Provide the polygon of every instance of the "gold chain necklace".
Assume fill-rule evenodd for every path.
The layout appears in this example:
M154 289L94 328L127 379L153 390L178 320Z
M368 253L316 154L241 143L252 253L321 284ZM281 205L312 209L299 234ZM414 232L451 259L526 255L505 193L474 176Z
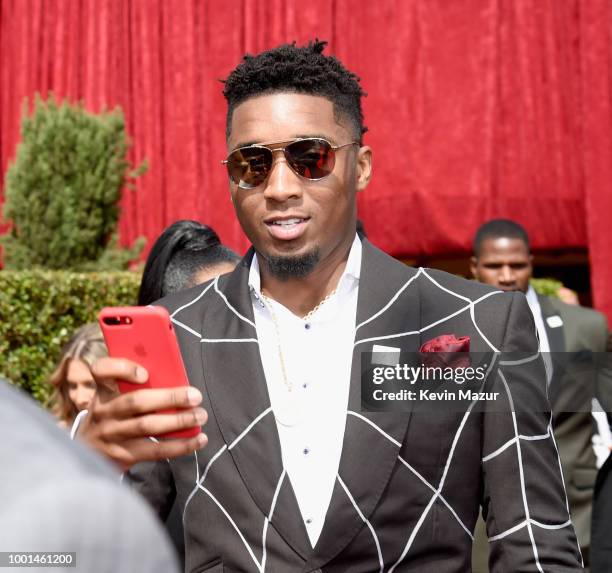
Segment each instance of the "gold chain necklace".
M277 351L279 358L283 380L289 392L292 392L293 386L292 382L288 378L284 356L282 349L279 322L273 307L271 299L268 297L261 291L261 298L265 301L265 305L269 311L271 315L275 329L277 341Z
M322 306L334 295L336 294L337 288L332 291L324 298L311 310L305 315L302 318L302 320L307 321L311 319L311 318L320 308Z
M286 365L281 343L280 325L276 314L274 310L272 300L261 289L261 297L265 303L266 308L269 310L275 329L277 341L277 350L281 367L281 370L284 383L290 393L293 389L293 385L287 374ZM334 289L301 319L305 321L309 320L320 308L326 302L336 293L337 289Z

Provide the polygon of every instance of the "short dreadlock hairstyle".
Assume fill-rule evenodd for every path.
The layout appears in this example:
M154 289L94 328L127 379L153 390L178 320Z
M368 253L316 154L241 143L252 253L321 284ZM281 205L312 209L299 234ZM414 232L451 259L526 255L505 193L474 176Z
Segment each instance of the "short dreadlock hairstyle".
M256 55L247 54L224 82L225 86L223 93L228 103L226 122L226 138L230 136L232 115L237 106L248 99L258 96L282 92L292 92L325 97L333 103L335 116L343 116L351 121L356 139L361 142L362 136L367 130L363 123L361 97L368 95L361 89L359 76L346 69L336 57L322 54L327 42L316 40L298 48L295 43L282 45Z

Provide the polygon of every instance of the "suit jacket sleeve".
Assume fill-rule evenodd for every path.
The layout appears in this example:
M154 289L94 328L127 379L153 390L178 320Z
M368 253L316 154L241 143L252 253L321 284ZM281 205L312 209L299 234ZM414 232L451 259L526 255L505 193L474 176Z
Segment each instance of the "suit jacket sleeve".
M176 497L176 490L172 472L168 460L161 460L154 462L142 462L135 465L125 474L124 478L127 483L141 494L149 503L162 521L166 521Z
M482 504L490 543L490 568L492 572L553 571L557 572L582 571L582 560L569 514L559 459L551 427L551 418L547 395L546 376L543 360L538 354L534 322L525 297L517 292L511 300L497 369L493 370L489 380L493 390L501 393L496 412L483 413L482 452L482 466L484 487ZM533 356L532 360L522 361L529 356Z

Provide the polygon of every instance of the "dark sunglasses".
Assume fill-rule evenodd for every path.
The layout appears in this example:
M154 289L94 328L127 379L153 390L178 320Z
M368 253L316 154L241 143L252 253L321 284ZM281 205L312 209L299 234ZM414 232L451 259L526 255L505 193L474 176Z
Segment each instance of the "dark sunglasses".
M290 168L299 176L312 181L320 180L332 173L335 163L335 150L352 145L358 145L358 142L351 142L338 146L334 146L326 140L321 138L305 138L294 140L259 144L239 148L230 153L222 163L226 165L230 179L241 188L252 189L262 184L268 177L273 165L273 153L282 151Z

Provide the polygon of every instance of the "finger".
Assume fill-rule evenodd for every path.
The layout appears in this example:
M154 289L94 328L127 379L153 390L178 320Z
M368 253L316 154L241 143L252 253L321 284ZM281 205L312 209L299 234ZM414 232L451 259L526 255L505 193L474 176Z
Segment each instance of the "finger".
M167 459L171 459L190 454L206 446L208 442L206 434L200 433L198 436L186 439L176 439L157 441L146 438L129 440L120 444L111 444L106 453L112 459L125 471L135 464L144 461L153 461Z
M175 413L157 414L152 414L120 420L108 420L101 426L99 435L102 440L111 443L120 443L129 439L160 435L181 430L204 425L208 417L207 412L202 408L194 408L194 409L179 411Z
M124 358L118 358L104 357L96 361L92 366L92 373L97 382L99 379L102 383L109 380L119 380L136 384L140 384L145 383L148 379L148 371L140 365Z
M92 410L93 416L97 418L127 418L167 409L182 409L191 408L200 404L202 400L202 395L198 389L190 386L185 386L174 388L162 388L138 390L117 396L106 402L97 402Z
M118 388L114 380L106 379L98 379L96 382L96 393L94 397L101 402L106 402L119 394ZM90 404L90 410L92 405Z

